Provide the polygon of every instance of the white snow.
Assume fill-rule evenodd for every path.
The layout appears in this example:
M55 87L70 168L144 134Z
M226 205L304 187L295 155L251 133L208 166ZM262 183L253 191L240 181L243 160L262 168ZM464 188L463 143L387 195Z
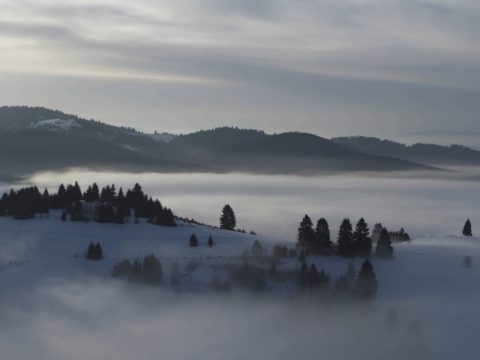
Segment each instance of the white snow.
M176 135L169 133L164 132L162 133L154 132L156 133L148 134L146 135L148 136L154 140L157 141L165 143L168 143L174 139L177 135Z
M126 144L125 144L121 146L123 147L123 148L130 151L135 152L139 151L138 150L138 148L136 148L130 145Z
M64 131L70 130L73 128L80 128L81 126L78 122L73 119L49 119L45 120L42 120L35 123L30 126L35 129L39 128L43 128L56 129Z
M200 268L193 272L188 286L206 285L219 270L214 266L225 262L225 258L238 256L257 239L270 250L275 243L275 239L250 235L183 223L174 228L156 226L145 223L120 225L61 221L59 212L52 212L49 217L23 221L16 221L10 218L0 218L0 319L5 318L3 324L22 322L37 330L26 337L26 341L36 351L40 345L33 339L51 340L40 329L53 336L60 336L76 350L82 344L95 344L95 336L87 336L95 326L103 326L100 333L93 332L111 347L121 335L101 323L110 324L115 328L134 327L140 332L160 325L168 333L177 326L186 331L169 313L169 309L195 329L207 327L222 339L222 326L226 327L232 336L241 336L246 341L253 341L256 327L272 332L268 336L280 343L288 338L277 338L287 330L278 328L268 330L264 327L273 325L277 316L284 317L285 313L276 313L277 306L270 305L255 315L228 304L214 310L203 303L196 314L189 305L172 305L178 300L159 300L162 289L171 291L168 274L173 261L178 262L185 275L185 265L192 260L200 261ZM379 284L379 293L374 306L383 315L389 306L396 306L404 328L412 320L418 320L428 342L433 359L475 359L479 319L478 306L480 299L480 239L446 235L415 239L410 243L395 244L395 260L372 259ZM163 317L154 320L143 313L142 307L128 306L136 315L126 316L123 310L108 307L110 303L125 307L121 299L127 296L111 284L123 284L110 278L110 270L120 260L142 258L150 252L161 258L166 286L145 292L153 299L145 305L143 300L128 298L129 303L139 301L155 313L161 311ZM311 258L307 261L326 271L335 279L345 272L349 260L337 257ZM101 242L106 258L98 262L84 260L83 255L89 242ZM169 348L170 344L161 336L158 340L147 339L136 346ZM0 344L10 350L11 356L18 355L21 348L5 341L14 334L7 332L4 338L0 330ZM63 347L63 343L49 343L50 351L63 351L63 359L81 359ZM228 315L236 325L211 317L216 311L225 316L231 311L239 311L239 315ZM471 255L474 261L473 268L467 269L461 265L464 255ZM199 240L199 248L188 247L188 238L194 232ZM284 260L279 267L298 268L297 260ZM213 248L207 248L207 239L211 234L216 244ZM220 355L210 357L206 348L201 358L221 359ZM180 341L184 334L163 336ZM119 353L102 348L105 356ZM244 322L246 327L243 333L236 328ZM289 358L286 354L279 353L275 359ZM362 259L355 259L355 267L359 269ZM295 349L305 351L300 341ZM120 346L130 355L134 350ZM42 321L48 321L48 328L41 327ZM215 321L216 325L209 326L209 321ZM53 355L47 352L43 359ZM25 358L33 355L27 351ZM201 315L204 310L210 315ZM133 294L142 290L140 286ZM152 328L149 333L157 333ZM327 347L325 351L334 351Z

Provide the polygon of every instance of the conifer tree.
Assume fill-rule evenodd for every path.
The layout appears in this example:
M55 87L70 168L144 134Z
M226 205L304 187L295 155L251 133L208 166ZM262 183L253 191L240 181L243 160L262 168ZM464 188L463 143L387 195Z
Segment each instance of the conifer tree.
M298 246L305 251L308 252L310 251L315 241L315 232L313 229L313 225L311 219L308 215L305 215L300 224L298 231Z
M100 244L100 243L97 242L94 247L94 260L102 260L104 257L103 250Z
M309 271L307 263L304 261L301 266L299 272L299 274L298 283L301 288L305 288L308 284L308 275Z
M318 284L319 282L319 276L317 268L316 268L315 264L311 264L308 275L308 281L310 286L314 286Z
M161 284L163 279L162 267L160 262L158 258L152 254L145 257L143 261L142 268L142 280L147 284L152 286Z
M198 245L198 240L195 234L192 234L190 237L189 242L189 246L192 247L197 247Z
M340 226L337 241L337 251L338 255L345 257L352 257L355 255L355 251L353 239L353 229L349 219L345 218L342 222Z
M40 212L43 213L48 213L50 209L50 197L49 193L47 189L45 189L42 195L41 207Z
M370 255L372 247L372 242L369 236L370 231L367 224L363 218L361 218L356 225L355 232L354 230L353 237L355 249L356 256L367 257Z
M465 224L463 230L463 235L468 237L473 236L472 231L472 226L470 220L471 219L468 219Z
M234 230L236 226L236 218L233 210L229 204L227 204L222 208L222 213L220 219L220 227L221 229L230 230Z
M89 244L85 257L90 260L94 259L95 255L95 245L92 243Z
M368 258L362 263L362 265L357 277L357 281L355 289L356 294L361 298L367 299L374 297L377 291L378 286L375 275L373 267Z
M322 218L317 221L315 232L316 239L315 240L314 252L317 254L330 255L333 251L333 245L331 240L329 226L327 220Z
M57 208L65 208L67 204L66 190L64 185L62 183L59 187L57 194L57 202L58 200Z
M375 255L380 258L385 259L389 259L393 257L393 248L391 244L391 241L390 236L386 228L384 228L380 234L375 250Z

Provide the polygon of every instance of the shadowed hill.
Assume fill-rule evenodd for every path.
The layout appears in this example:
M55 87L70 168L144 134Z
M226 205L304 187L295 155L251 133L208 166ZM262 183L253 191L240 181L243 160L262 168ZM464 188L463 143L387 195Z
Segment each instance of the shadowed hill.
M338 144L347 147L352 150L374 155L382 155L390 157L394 157L416 162L426 163L436 165L471 165L473 166L480 165L480 152L464 146L457 145L443 146L432 144L422 144L406 145L388 140L383 140L371 137L354 136L356 137L342 137L331 139Z
M165 142L131 128L109 125L93 120L87 120L55 110L35 107L0 107L0 159L2 163L1 174L27 175L33 172L44 170L58 170L71 167L132 171L232 172L237 171L263 173L301 174L336 171L396 171L433 169L428 166L395 158L364 153L330 140L311 134L295 132L270 135L257 130L224 127L210 130L204 130L185 135L174 136L170 142Z

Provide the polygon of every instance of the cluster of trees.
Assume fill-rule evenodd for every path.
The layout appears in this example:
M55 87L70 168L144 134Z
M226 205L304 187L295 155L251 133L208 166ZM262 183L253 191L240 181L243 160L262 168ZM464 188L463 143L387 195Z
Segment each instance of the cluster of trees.
M49 211L50 205L50 195L46 189L42 194L36 186L27 187L17 190L12 189L8 192L4 193L0 201L0 216L12 216L16 219L29 219L34 217L36 213L43 214L47 214Z
M299 247L308 253L311 253L317 255L323 254L324 255L329 255L333 253L334 249L333 244L330 238L330 232L328 222L323 217L317 221L316 227L314 230L311 218L307 215L305 215L300 224L298 231L298 243Z
M128 260L124 260L115 265L112 271L112 276L116 278L125 279L132 282L145 284L154 286L162 284L163 278L162 266L160 260L152 254L147 256L141 261L136 259L133 263Z
M322 269L319 273L315 264L307 265L306 261L304 261L301 266L299 271L298 278L298 284L301 289L318 289L330 286L331 281L330 276Z
M328 292L334 297L346 299L351 298L370 299L376 296L378 285L373 267L367 257L362 264L360 271L356 273L354 267L353 262L350 263L345 274L339 278L332 285L330 275L322 269L319 273L314 263L308 266L305 260L301 265L298 276L299 289L318 290Z
M329 226L327 220L323 218L319 219L314 230L310 216L305 215L300 224L298 231L298 247L307 254L322 255L330 255L334 253L344 257L356 257L354 256L366 257L370 256L372 251L372 241L368 225L363 218L358 221L354 229L349 219L344 219L341 224L338 233L336 244L334 245L331 240ZM382 258L391 258L393 255L390 236L387 230L383 228L380 234L375 250L375 254Z
M100 244L97 242L96 244L92 243L89 244L87 251L85 255L85 258L91 260L102 260L104 257L103 250Z
M5 192L0 200L0 216L12 216L16 219L25 219L32 218L37 214L48 213L50 209L64 209L62 219L67 220L67 213L72 221L94 220L101 223L122 223L132 215L136 218L148 218L151 223L166 226L176 226L175 217L171 209L164 207L158 200L154 200L146 195L138 183L125 193L121 187L117 192L115 185L108 185L100 189L96 183L89 186L83 194L78 182L66 186L60 185L57 192L50 195L47 189L41 194L36 186Z
M189 239L189 246L192 247L198 247L199 243L197 236L194 234L192 234ZM213 247L214 243L213 238L210 234L207 241L207 244L209 248Z
M398 231L390 231L389 233L390 239L391 237L392 242L397 242L410 241L411 239L409 235L404 229L405 228L402 228Z
M275 245L273 248L272 252L272 256L274 259L291 258L296 258L297 256L297 252L294 248L290 248L290 250L287 246L281 245Z

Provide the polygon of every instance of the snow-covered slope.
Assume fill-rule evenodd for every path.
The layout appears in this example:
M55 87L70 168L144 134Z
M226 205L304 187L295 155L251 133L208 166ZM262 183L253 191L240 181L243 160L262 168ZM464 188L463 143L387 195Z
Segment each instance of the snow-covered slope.
M82 126L74 119L49 119L47 120L41 120L37 122L31 124L31 128L36 129L43 129L56 130L67 131L75 128L79 128Z
M269 327L288 314L278 311L278 303L273 299L257 313L258 304L249 304L255 309L255 315L236 303L212 307L196 304L198 312L193 312L192 304L174 305L178 300L168 300L160 305L160 294L169 288L169 267L174 261L180 264L182 271L187 263L193 259L200 261L200 268L192 273L189 285L208 284L225 258L238 256L257 239L270 250L276 240L183 223L175 228L160 227L144 223L119 225L109 224L61 222L58 213L52 213L49 218L20 221L0 217L0 313L5 329L19 322L35 328L36 332L25 337L35 351L43 347L34 339L41 339L49 345L40 359L80 359L84 355L81 344L91 344L84 354L117 354L116 358L127 359L135 350L120 345L125 353L118 353L110 348L121 337L113 328L137 329L141 334L156 334L155 339L130 333L128 340L136 339L137 348L144 346L157 349L144 358L152 359L162 353L161 349L170 349L170 356L184 355L177 358L191 358L193 351L173 346L169 341L178 341L195 329L195 333L206 327L217 334L215 340L208 339L218 346L210 350L200 347L207 340L194 337L191 341L200 349L200 359L221 359L221 353L210 353L215 349L224 349L221 344L226 342L232 346L239 337L250 344L261 332L270 331L269 338L276 342L276 349L248 348L252 357L262 354L268 358L287 359L289 353L281 344L288 344L290 351L306 351L317 343L307 345L305 336L291 343L283 325L273 330ZM476 359L477 331L480 316L477 310L480 296L480 239L455 236L438 236L428 238L416 239L410 243L396 244L394 261L372 259L379 284L379 292L374 307L383 315L390 306L396 306L403 329L415 319L420 325L432 359ZM142 286L128 292L147 294L151 301L129 298L128 303L141 301L142 306L127 305L119 298L127 296L121 291L107 284L120 283L110 279L111 269L119 260L141 258L151 253L160 257L164 270L165 285L157 289L144 291ZM329 272L334 279L344 274L349 261L338 257L312 258L307 261ZM15 346L7 339L15 337L15 331L0 330L0 342L10 356L18 356L22 349L27 353L22 358L32 358L28 348ZM83 255L89 243L99 241L105 251L105 260L97 262L84 259ZM301 322L294 316L290 326L314 326L311 334L324 332L321 323L314 325L314 318L308 320L303 314ZM355 328L358 324L334 317L327 327L336 337L341 330L329 326ZM319 339L323 351L334 354L343 352ZM199 239L199 248L188 247L188 238L193 232ZM466 255L472 256L474 262L472 268L466 269L461 262ZM285 268L298 268L298 262L293 258L280 264ZM136 315L126 316L125 311L111 306L126 306ZM42 332L61 336L62 342L55 342ZM211 234L216 244L213 248L207 248L207 239ZM99 349L94 346L98 336L103 339ZM215 313L230 320L223 322L214 317ZM96 326L101 326L101 331L87 336ZM149 307L148 317L144 318L144 305ZM355 263L357 271L363 259L357 259ZM157 327L164 332L157 340ZM159 310L163 314L160 320L155 315ZM177 321L187 321L189 325L185 327ZM225 339L221 331L228 328ZM49 325L45 328L41 325L45 320ZM346 339L348 345L356 341Z
M156 141L157 141L164 143L168 143L178 136L170 133L163 132L163 133L154 132L156 133L148 134L146 135Z

